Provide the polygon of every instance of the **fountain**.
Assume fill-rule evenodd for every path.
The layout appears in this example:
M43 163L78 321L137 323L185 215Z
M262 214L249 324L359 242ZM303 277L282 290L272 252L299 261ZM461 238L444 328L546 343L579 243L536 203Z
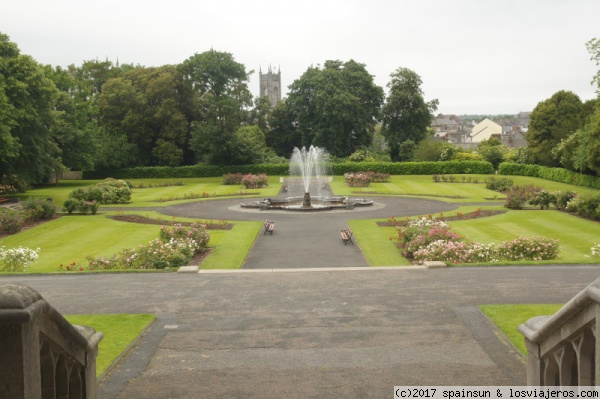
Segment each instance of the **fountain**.
M372 205L373 201L362 199L350 199L346 197L332 197L328 189L328 182L332 179L328 176L327 169L329 156L326 150L315 146L311 146L308 150L304 147L302 149L294 148L290 161L289 177L284 182L285 191L288 196L284 198L272 198L240 204L245 208L258 208L262 210L272 209L277 210L304 211L316 211L336 209L352 209L356 206L367 206Z

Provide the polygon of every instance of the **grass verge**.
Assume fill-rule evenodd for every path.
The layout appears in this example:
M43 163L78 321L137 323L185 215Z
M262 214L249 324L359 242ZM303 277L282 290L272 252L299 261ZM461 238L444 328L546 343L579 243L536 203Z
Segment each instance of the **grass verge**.
M524 323L529 319L533 317L545 315L552 315L564 305L554 304L519 304L517 305L481 305L480 310L494 322L494 323L518 350L525 355L527 354L523 337L517 330L518 325Z
M103 333L104 337L99 344L99 348L96 369L96 375L100 376L121 356L148 325L156 319L156 316L151 314L99 314L97 315L65 315L65 317L70 323L89 326L93 328L97 331Z

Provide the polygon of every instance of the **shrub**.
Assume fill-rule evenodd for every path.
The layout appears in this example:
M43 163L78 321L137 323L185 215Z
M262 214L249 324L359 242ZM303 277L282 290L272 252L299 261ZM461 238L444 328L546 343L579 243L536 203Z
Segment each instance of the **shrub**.
M534 261L555 259L558 257L559 247L559 241L551 238L534 236L536 237L519 237L513 240L504 242L497 246L499 257L510 261L531 260L536 260Z
M241 183L243 184L245 188L249 189L253 189L260 188L268 186L268 176L264 174L255 175L251 174L248 174L243 176Z
M575 192L567 191L565 192L559 191L555 193L556 199L555 204L558 209L562 210L566 210L568 205L570 201L571 201L578 196Z
M600 257L600 243L595 243L591 248L591 252L592 256L596 257Z
M489 262L498 262L497 253L494 244L483 244L475 242L464 242L439 240L431 243L424 248L417 250L414 254L414 258L417 263L421 265L424 261L431 260L439 260L455 264L460 263Z
M344 174L344 178L346 183L349 187L368 187L371 181L372 181L371 176L367 173L356 173L353 172Z
M20 272L24 271L27 265L37 260L40 249L34 250L25 247L21 247L9 249L5 249L3 245L0 249L0 271L13 272Z
M69 194L69 198L77 200L90 202L94 201L100 204L115 204L128 202L131 198L131 192L130 183L122 180L117 180L112 178L108 178L98 183L94 186L86 189L80 188L75 189Z
M550 204L556 204L557 200L556 194L547 191L542 189L532 194L528 204L535 205L533 206L539 205L541 209L549 209Z
M514 185L506 194L506 201L504 205L506 208L513 209L522 209L525 204L539 192L542 188L532 185Z
M237 185L242 184L242 182L243 174L239 173L229 173L223 175L223 184L226 185Z
M95 215L99 207L100 203L94 200L89 201L81 199L68 198L63 204L63 210L67 211L69 215L75 212L80 213L84 215L89 214Z
M200 225L184 226L180 224L172 226L162 226L158 238L146 244L133 249L128 249L110 258L99 257L97 258L89 257L89 270L124 269L155 269L174 268L187 265L195 254L206 249L210 238L208 232Z
M499 167L499 174L506 175L511 175L532 176L554 181L600 189L600 177L576 173L562 168L554 168L535 165L530 165L510 163L501 163Z
M512 179L501 177L503 178L497 178L493 176L485 177L486 188L495 191L500 192L504 192L510 190L514 183Z
M450 230L450 226L446 223L437 219L421 217L417 219L409 220L404 223L400 224L396 227L396 237L398 241L405 244L411 241L419 235L427 234L431 230Z
M600 194L590 194L583 196L579 197L577 204L577 214L581 216L587 217L593 219L600 219Z
M438 241L451 242L456 242L461 241L462 238L457 234L452 232L449 226L445 226L440 228L432 228L423 233L416 236L406 243L405 248L406 254L409 256L413 256L416 251L429 245L430 243Z
M180 224L169 226L162 226L159 235L160 240L164 243L174 239L190 239L195 241L198 246L199 251L202 251L207 248L210 237L209 233L205 229L205 227L199 224L194 224L190 226L185 226Z
M35 199L29 199L23 202L22 207L25 212L26 216L26 220L31 221L44 220L51 219L55 215L56 211L56 206L51 200Z
M18 233L21 229L24 223L20 212L8 209L0 209L0 232L4 233L13 234Z

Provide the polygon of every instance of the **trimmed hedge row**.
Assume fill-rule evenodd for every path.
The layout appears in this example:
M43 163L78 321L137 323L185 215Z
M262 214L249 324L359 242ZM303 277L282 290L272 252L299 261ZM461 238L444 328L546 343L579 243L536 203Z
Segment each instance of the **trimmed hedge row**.
M498 170L498 174L503 175L508 175L529 176L541 178L548 180L571 184L575 185L600 189L600 177L581 174L561 168L553 168L537 165L529 165L510 163L501 163Z
M204 177L220 177L229 173L258 174L265 174L269 176L284 176L289 174L289 164L262 164L258 165L231 165L227 166L199 165L175 167L138 167L114 170L94 171L83 171L83 179L102 179L108 177L119 179L154 178L181 178ZM493 174L494 170L491 163L483 161L450 161L446 162L365 162L357 163L351 162L330 164L333 175L343 175L350 172L364 172L369 171L394 175L421 175L444 174Z

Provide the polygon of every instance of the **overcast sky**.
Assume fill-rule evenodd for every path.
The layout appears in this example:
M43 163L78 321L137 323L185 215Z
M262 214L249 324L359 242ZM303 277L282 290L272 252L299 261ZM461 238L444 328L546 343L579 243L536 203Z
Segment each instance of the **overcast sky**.
M527 112L559 90L571 90L585 100L596 97L590 81L598 69L586 51L585 42L600 35L600 0L320 0L287 1L255 0L102 0L3 0L0 15L0 30L19 46L22 53L30 55L38 62L55 66L81 65L84 60L100 59L151 66L180 63L194 54L213 49L230 53L249 70L254 70L249 85L253 94L258 96L258 71L261 66L264 73L270 66L281 68L283 91L309 67L323 64L327 60L354 60L364 64L376 83L385 88L393 71L400 67L409 68L421 76L426 100L439 99L439 112L446 114L493 114Z

